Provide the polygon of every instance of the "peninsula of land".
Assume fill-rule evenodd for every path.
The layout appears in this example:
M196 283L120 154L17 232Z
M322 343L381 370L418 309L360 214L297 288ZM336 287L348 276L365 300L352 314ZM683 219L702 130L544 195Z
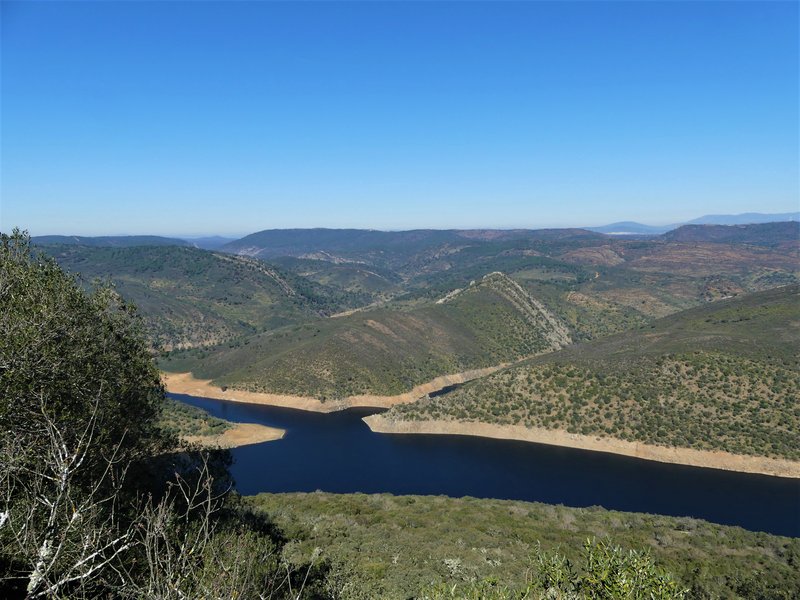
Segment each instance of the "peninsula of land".
M776 458L742 455L725 452L661 446L612 438L578 434L565 431L522 426L448 420L407 421L391 419L382 414L365 416L363 420L373 432L400 434L430 434L463 435L523 441L587 450L604 452L660 462L800 479L800 461Z
M245 391L231 388L224 389L213 384L211 380L197 379L190 373L174 373L162 372L162 378L168 392L230 401L273 406L328 413L355 407L376 408L389 408L396 405L413 402L427 395L492 373L506 366L505 364L442 376L417 386L407 392L389 396L369 394L351 396L340 399L324 401L314 397Z
M219 434L211 435L188 435L182 436L183 441L193 444L198 444L207 448L213 448L228 449L281 439L285 434L285 430L254 423L231 423L229 428Z
M576 434L561 430L454 420L426 420L414 421L396 420L378 413L363 419L373 432L382 433L463 435L523 441L617 454L660 462L800 479L800 461L776 458L742 455L726 452L662 446L598 436ZM382 408L413 402L428 394L495 372L500 366L439 377L404 394L392 396L365 395L324 402L312 397L253 392L221 388L206 380L194 378L191 373L161 373L168 392L238 402L274 406L325 413L357 407ZM237 434L230 430L223 434L218 442L194 440L203 443L229 443L226 448L282 438L283 431ZM262 439L259 435L274 436ZM252 441L233 442L233 439Z

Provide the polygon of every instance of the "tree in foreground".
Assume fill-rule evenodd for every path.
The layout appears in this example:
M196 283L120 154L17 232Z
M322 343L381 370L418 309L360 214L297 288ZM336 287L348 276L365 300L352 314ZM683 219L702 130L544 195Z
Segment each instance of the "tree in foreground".
M255 517L225 505L228 489L223 460L185 449L176 453L178 440L161 430L158 424L165 393L134 310L107 285L88 293L50 259L33 252L28 235L16 231L11 235L0 234L0 597L19 598L229 598L296 597L301 574L285 569L278 559L277 547Z

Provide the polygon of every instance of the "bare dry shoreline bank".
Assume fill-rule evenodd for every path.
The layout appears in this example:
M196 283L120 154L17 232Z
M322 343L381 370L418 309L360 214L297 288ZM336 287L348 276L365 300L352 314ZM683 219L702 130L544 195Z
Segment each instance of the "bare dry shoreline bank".
M232 423L232 427L218 435L200 436L184 436L183 440L190 443L196 443L208 448L216 448L227 449L281 439L285 434L285 430L254 423Z
M391 396L373 395L357 395L325 402L313 397L244 391L229 388L224 391L219 387L212 384L210 380L197 379L190 373L172 373L162 372L162 378L168 392L230 401L283 407L325 413L357 407L378 408L389 408L394 405L416 401L427 394L435 392L449 386L463 383L492 373L507 365L499 365L439 377L415 387L407 392Z
M800 461L774 458L738 455L720 451L710 451L685 448L672 448L622 440L570 433L565 431L510 425L503 425L484 423L435 420L425 421L396 421L381 414L377 414L362 418L372 431L382 433L467 435L499 439L517 440L580 449L605 452L660 462L800 479Z
M380 433L414 433L464 435L533 442L623 455L660 462L800 479L800 461L733 454L721 451L709 451L684 448L672 448L622 440L570 433L566 431L472 422L444 421L394 421L382 415L373 415L363 418L371 430ZM290 408L309 411L327 413L354 407L389 408L397 404L413 402L427 394L486 375L500 369L502 365L440 377L414 388L408 392L392 396L362 395L326 402L310 397L252 392L230 389L224 391L207 380L196 379L189 373L161 373L168 392L230 401Z

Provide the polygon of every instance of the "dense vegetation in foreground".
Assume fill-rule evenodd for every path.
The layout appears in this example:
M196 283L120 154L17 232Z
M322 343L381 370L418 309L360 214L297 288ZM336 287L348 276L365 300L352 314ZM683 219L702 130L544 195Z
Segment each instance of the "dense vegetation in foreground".
M32 254L27 237L15 232L13 236L0 235L0 598L257 598L261 596L296 598L291 591L305 576L286 569L277 559L282 540L262 517L225 500L230 486L226 453L200 453L187 446L177 453L178 439L160 425L165 394L136 313L112 289L100 288L88 295L52 261Z
M263 494L246 498L247 505L266 512L292 541L283 548L284 557L301 562L311 549L320 548L320 557L330 565L330 576L353 594L342 597L399 599L410 598L427 585L446 583L459 586L457 597L479 598L496 596L468 595L470 581L492 580L515 591L525 589L526 577L535 578L543 571L537 557L555 552L580 566L586 538L608 538L614 544L648 551L659 565L667 567L690 598L740 598L787 599L800 597L800 539L781 537L690 519L611 511L600 508L579 509L528 502L433 496L345 495L318 493L304 494Z
M398 420L450 419L550 428L669 446L728 451L734 453L800 459L800 405L796 399L800 383L800 367L796 350L800 341L800 287L790 286L707 305L661 319L642 329L575 346L531 360L466 385L448 394L393 408L386 416Z

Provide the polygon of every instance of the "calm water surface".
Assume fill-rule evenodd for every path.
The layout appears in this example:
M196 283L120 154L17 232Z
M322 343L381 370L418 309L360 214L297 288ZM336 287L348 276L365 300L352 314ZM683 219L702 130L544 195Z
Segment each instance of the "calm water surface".
M355 409L329 414L229 402L175 394L171 396L231 421L260 423L287 429L284 439L235 449L232 471L240 493L321 491L345 493L441 494L456 497L467 496L535 501L579 507L599 505L609 509L694 517L783 535L800 536L800 480L764 476L665 464L615 455L522 442L444 435L391 435L372 433L360 417L374 413L375 409Z

